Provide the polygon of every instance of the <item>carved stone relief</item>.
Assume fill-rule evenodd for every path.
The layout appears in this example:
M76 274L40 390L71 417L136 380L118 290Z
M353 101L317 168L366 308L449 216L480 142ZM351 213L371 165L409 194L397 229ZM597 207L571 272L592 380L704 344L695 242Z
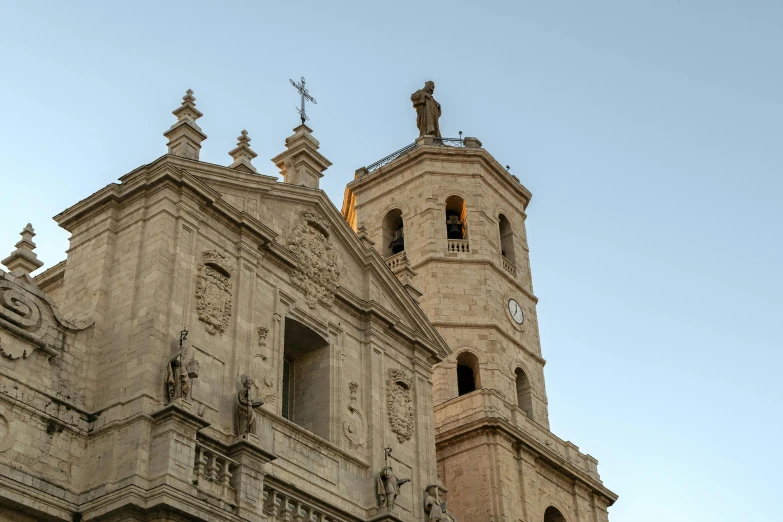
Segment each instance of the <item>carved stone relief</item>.
M299 258L299 263L292 276L294 284L304 292L308 306L313 310L319 302L327 305L332 303L339 281L340 271L337 265L336 255L328 239L330 225L325 219L310 211L304 211L300 222L293 231L288 241L288 246Z
M266 339L269 332L269 328L264 326L261 326L257 328L258 339L258 343L259 347L265 347L266 345Z
M358 383L354 381L349 383L350 397L350 401L348 407L348 412L343 423L343 431L344 437L350 448L354 448L362 446L366 441L365 414L359 406L357 398Z
M411 389L411 379L404 371L397 369L391 369L389 372L389 378L387 381L387 408L391 430L396 434L398 442L402 443L411 439L414 429L414 416Z
M203 261L200 266L196 293L198 318L205 326L207 332L213 335L224 332L228 327L231 315L232 285L230 278L233 270L228 263L227 257L216 250L208 250L203 253Z
M6 410L0 405L0 453L4 452L11 448L16 440L17 432L14 420Z

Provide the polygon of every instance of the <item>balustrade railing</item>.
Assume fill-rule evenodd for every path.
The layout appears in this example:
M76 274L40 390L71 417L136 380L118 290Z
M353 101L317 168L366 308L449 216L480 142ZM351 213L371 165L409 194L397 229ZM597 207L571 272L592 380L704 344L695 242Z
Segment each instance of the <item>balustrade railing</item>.
M515 275L516 271L516 266L509 260L504 256L501 256L503 268L507 271L512 275Z
M469 252L469 240L461 239L463 240L447 239L447 253L465 253Z
M236 491L231 485L231 479L238 463L233 460L204 445L197 443L195 456L193 484L200 490L212 496L231 504L236 504Z
M387 266L393 271L405 262L407 258L405 251L403 251L389 257L385 259Z
M305 502L275 488L274 486L265 484L263 490L263 511L270 519L270 521L291 522L347 522L343 519L327 514L315 507Z

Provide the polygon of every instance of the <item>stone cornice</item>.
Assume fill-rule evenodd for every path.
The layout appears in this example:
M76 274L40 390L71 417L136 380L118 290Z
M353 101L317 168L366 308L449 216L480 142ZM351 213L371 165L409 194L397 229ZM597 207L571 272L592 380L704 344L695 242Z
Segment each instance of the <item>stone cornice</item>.
M488 416L486 408L482 414L476 415L473 420L450 422L450 427L446 429L436 429L436 446L439 451L464 441L479 437L486 433L502 432L507 439L534 454L548 465L573 480L578 480L583 483L595 493L599 494L606 498L610 506L619 496L607 488L600 480L591 476L545 445L537 440L530 434L513 424L493 410L494 414ZM501 401L506 402L498 393L493 390L483 389L473 393L491 394L498 397ZM434 407L436 412L455 400L462 400L462 396ZM570 443L561 440L543 428L539 428L546 432L550 437L565 445ZM598 462L587 454L584 458L590 458L594 462Z
M436 146L420 146L411 152L369 174L356 178L346 186L346 198L350 192L354 193L367 188L393 175L398 171L406 170L435 156L439 161L451 161L465 165L467 159L475 159L484 164L489 172L508 189L523 199L523 212L533 196L525 187L494 159L491 154L482 148L467 148Z

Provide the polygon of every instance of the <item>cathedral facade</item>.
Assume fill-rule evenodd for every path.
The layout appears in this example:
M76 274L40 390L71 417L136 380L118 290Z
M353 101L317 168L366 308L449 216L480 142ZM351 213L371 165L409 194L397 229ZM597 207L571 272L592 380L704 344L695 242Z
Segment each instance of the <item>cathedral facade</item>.
M525 233L525 211L532 195L473 138L451 140L440 137L436 119L441 112L429 84L412 96L421 136L411 145L377 163L356 171L339 213L318 185L329 164L307 125L298 126L274 159L284 181L257 172L248 134L242 131L227 167L198 161L204 135L192 91L187 93L168 132L168 153L58 214L54 220L72 235L66 260L32 277L39 266L30 224L0 270L0 521L263 521L310 522L411 521L604 522L616 495L602 484L595 459L549 432L543 367Z

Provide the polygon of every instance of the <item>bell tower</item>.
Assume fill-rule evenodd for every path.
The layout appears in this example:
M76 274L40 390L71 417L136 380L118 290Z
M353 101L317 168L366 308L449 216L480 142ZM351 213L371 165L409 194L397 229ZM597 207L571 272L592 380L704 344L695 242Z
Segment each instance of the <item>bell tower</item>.
M369 166L357 170L354 180L346 187L342 213L353 229L370 243L412 295L452 350L451 356L437 366L434 375L434 395L437 456L440 479L448 489L448 507L460 521L599 522L608 520L607 509L618 497L604 486L597 471L597 460L549 432L548 408L541 351L525 226L531 193L485 150L478 138L451 139L425 134L410 145Z

